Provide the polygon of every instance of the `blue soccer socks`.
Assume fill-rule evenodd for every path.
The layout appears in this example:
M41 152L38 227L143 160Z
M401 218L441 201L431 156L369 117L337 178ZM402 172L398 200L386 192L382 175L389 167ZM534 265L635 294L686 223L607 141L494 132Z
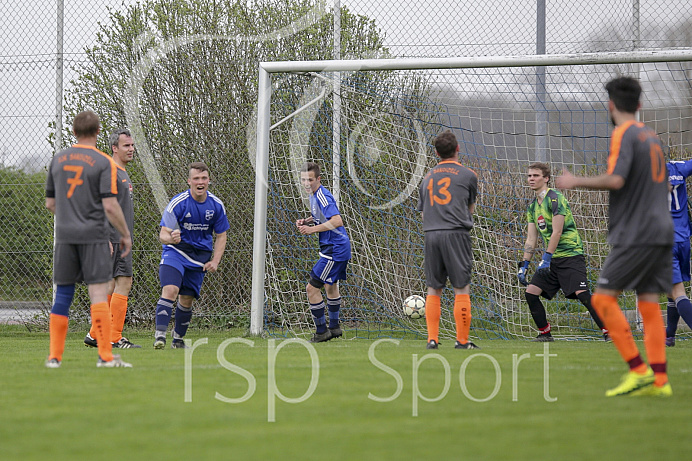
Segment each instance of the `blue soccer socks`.
M184 337L189 327L192 316L192 307L186 308L178 303L176 309L175 317L174 334L174 338L179 339Z
M156 309L156 332L164 332L164 336L169 324L172 314L174 301L163 298L160 298L157 304Z
M316 327L316 332L319 334L327 332L327 326L325 314L325 305L324 301L320 301L319 303L315 304L310 303L310 308L313 319Z
M334 329L340 326L339 316L339 312L341 307L341 297L331 299L327 297L327 302L329 321L329 329Z

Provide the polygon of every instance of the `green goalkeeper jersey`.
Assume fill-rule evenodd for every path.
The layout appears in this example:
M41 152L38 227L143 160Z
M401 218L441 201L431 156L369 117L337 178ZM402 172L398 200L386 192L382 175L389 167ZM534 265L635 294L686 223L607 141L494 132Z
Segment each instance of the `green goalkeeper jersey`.
M556 258L567 257L583 254L583 246L581 238L575 224L571 210L567 201L561 193L553 189L548 189L542 203L538 204L538 199L534 199L528 207L527 216L528 223L534 223L543 240L546 248L553 231L553 217L557 215L561 215L565 217L563 231L556 250L552 256Z

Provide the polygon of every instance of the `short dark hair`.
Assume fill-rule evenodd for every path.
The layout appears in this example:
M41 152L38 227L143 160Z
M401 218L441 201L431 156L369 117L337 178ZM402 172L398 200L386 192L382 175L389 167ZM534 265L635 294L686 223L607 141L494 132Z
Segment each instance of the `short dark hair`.
M608 93L609 98L614 104L617 109L622 112L633 114L637 111L642 90L640 83L635 79L631 77L618 77L608 82L604 87Z
M208 173L209 169L208 166L203 162L193 162L189 164L188 169L188 173L193 169L197 170L201 172L207 171Z
M537 162L530 164L527 169L529 169L540 170L543 176L544 177L548 177L546 178L550 179L551 173L551 169L549 164L541 162Z
M320 168L318 164L314 162L305 162L301 168L301 172L310 172L310 171L314 172L315 178L319 178L321 173Z
M73 124L73 132L77 138L86 137L93 137L99 134L100 128L100 121L98 115L92 111L83 111L76 115Z
M132 137L131 133L128 129L124 128L117 128L109 137L109 144L111 147L114 146L119 147L119 142L121 134L122 135L124 135L128 137Z
M451 130L447 130L435 137L434 143L435 149L439 156L444 159L453 157L456 151L458 144L456 137Z

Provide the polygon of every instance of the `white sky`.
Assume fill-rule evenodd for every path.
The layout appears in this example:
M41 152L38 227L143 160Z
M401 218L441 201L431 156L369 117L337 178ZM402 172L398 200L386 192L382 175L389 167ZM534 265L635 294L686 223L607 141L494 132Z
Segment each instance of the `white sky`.
M353 12L373 18L386 35L386 43L396 56L441 56L534 54L535 50L536 0L438 0L433 3L416 0L341 0L341 4ZM26 0L19 2L0 1L0 162L18 164L22 159L34 156L50 157L51 147L46 139L49 132L48 123L55 118L55 104L56 0ZM605 23L630 24L632 15L632 0L547 0L547 53L565 53L577 51L580 45ZM96 3L88 0L65 0L65 56L67 65L76 63L83 57L82 50L92 44L100 22L108 19L107 7L120 9L124 0L102 0ZM692 6L688 0L641 0L642 27L654 23L670 24L692 15ZM66 70L65 77L73 78L74 74Z

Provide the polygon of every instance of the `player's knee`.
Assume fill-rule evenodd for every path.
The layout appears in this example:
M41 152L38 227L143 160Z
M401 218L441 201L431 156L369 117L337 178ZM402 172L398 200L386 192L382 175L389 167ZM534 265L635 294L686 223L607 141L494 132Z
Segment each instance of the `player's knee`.
M175 300L178 295L179 291L179 287L178 287L174 285L167 285L162 288L162 293L161 297L165 299Z
M313 286L312 284L308 283L306 286L306 290L308 297L320 293L320 289Z
M591 295L590 291L586 290L576 293L576 295L577 299L583 304L585 305L591 301Z
M115 278L114 283L114 291L127 296L131 290L132 286L132 277L121 276Z

